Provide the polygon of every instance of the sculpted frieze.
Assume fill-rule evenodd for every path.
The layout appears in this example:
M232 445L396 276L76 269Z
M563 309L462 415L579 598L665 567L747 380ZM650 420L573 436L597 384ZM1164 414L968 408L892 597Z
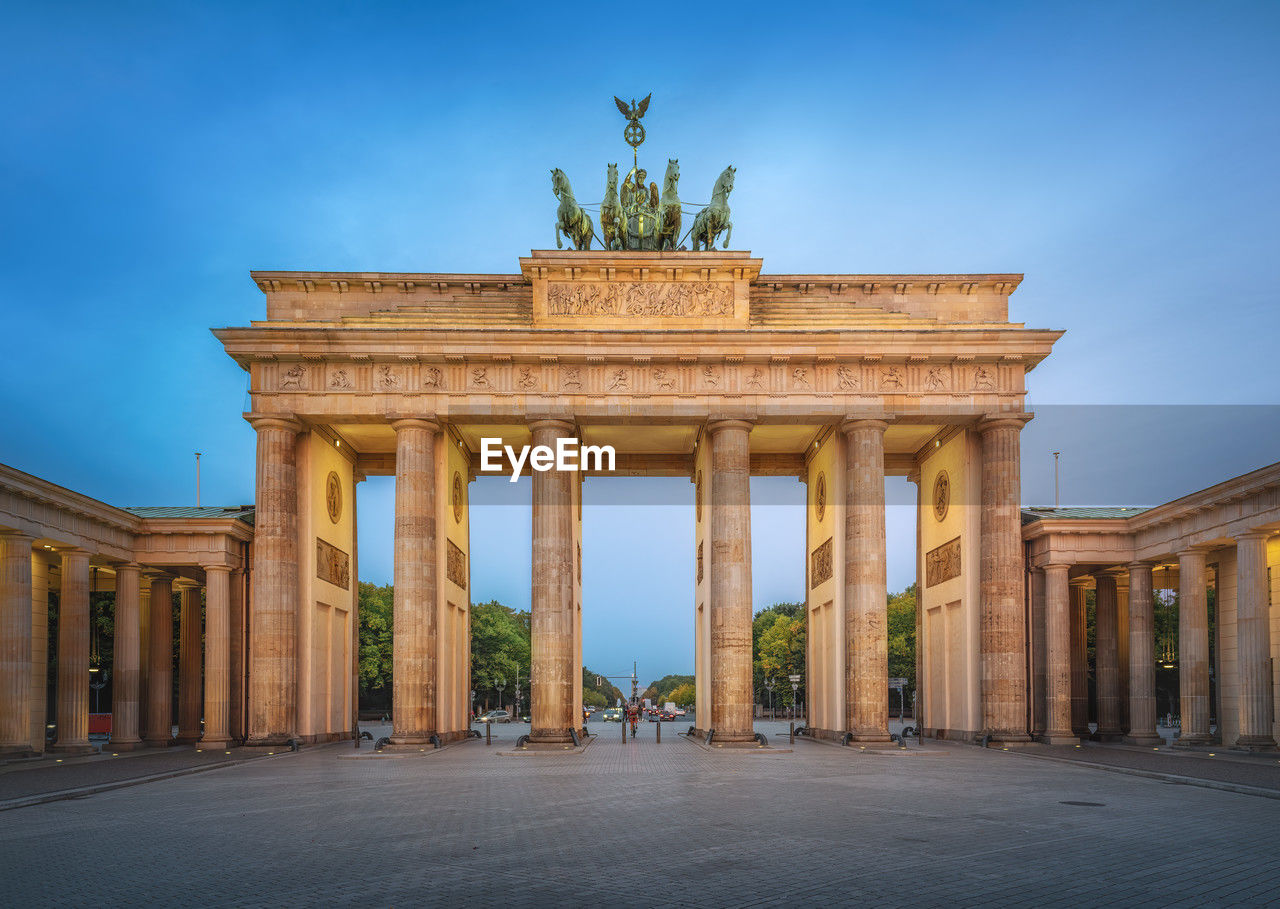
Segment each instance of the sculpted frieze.
M709 282L550 282L547 286L547 311L550 316L681 317L733 317L734 301L732 286L726 284Z
M864 360L850 362L810 361L781 357L770 363L713 362L683 363L642 357L623 363L536 363L468 361L459 362L379 363L341 362L318 363L284 362L268 365L255 383L261 390L280 393L325 394L338 392L394 394L575 395L739 395L796 396L935 395L1021 393L1018 373L995 364L937 363L904 364Z

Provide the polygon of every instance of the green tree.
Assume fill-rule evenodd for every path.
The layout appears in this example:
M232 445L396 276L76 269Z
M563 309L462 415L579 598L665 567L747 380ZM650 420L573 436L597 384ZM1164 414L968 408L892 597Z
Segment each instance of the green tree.
M504 682L503 701L513 697L519 668L519 680L524 696L524 703L528 703L528 676L530 665L530 614L526 611L517 611L495 601L473 605L471 615L472 651L472 686L477 693L477 699L487 706L498 701L497 682Z
M696 700L696 691L694 682L690 681L682 684L677 687L668 695L667 700L673 701L679 706L689 706L695 704Z
M789 706L793 698L788 675L799 674L801 679L796 695L802 704L805 697L807 618L804 603L778 603L758 612L753 619L753 672L756 697L762 703L768 703L766 680L772 679L775 685L773 700L776 706Z
M913 583L900 593L889 595L887 610L888 677L893 678L907 678L907 684L903 695L909 706L911 694L916 689L916 632L917 588ZM890 705L896 707L897 695L890 693Z
M359 653L358 670L360 702L368 709L389 710L391 705L393 659L392 650L393 628L393 589L390 585L378 586L368 582L361 582L358 589L359 605Z

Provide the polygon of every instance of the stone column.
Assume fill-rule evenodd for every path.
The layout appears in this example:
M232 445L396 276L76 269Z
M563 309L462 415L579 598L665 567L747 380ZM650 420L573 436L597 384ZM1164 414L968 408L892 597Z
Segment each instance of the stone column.
M33 537L18 533L0 534L0 755L32 752L30 721L32 703L31 668L33 637L32 551Z
M133 563L117 566L116 573L112 683L112 727L110 743L113 751L132 750L141 746L139 712L141 671L140 662L140 635L141 629L140 606L140 566Z
M1233 747L1250 750L1269 750L1277 747L1272 732L1272 693L1270 689L1270 641L1267 564L1267 532L1249 532L1237 537L1237 626L1240 685L1238 700L1240 735Z
M202 658L201 587L192 581L184 580L178 582L180 594L179 661L179 708L177 742L181 744L193 744L201 738L200 724L203 702L202 679Z
M1070 608L1069 612L1071 651L1071 728L1074 736L1083 737L1090 736L1089 719L1088 666L1087 647L1087 588L1083 578L1069 582Z
M846 731L852 733L852 741L863 743L889 742L888 719L888 688L884 436L888 423L872 419L850 420L840 426L846 437L845 485L846 489L845 555Z
M145 745L145 733L148 728L148 721L147 717L149 694L150 648L150 632L151 612L150 608L152 576L143 573L139 580L139 617L140 621L139 640L139 669L138 726L139 734L143 736Z
M1162 741L1156 730L1155 672L1154 655L1154 615L1152 569L1150 564L1142 562L1129 563L1128 611L1129 615L1129 714L1130 728L1125 738L1126 743L1141 745L1159 745Z
M1121 691L1119 666L1118 633L1117 589L1115 576L1108 574L1098 574L1096 578L1095 622L1096 638L1096 684L1098 707L1098 726L1096 736L1099 741L1117 741L1122 736L1120 707Z
M983 728L996 742L1027 742L1026 675L1026 632L1024 590L1024 565L1020 505L1020 432L1026 419L1022 416L990 417L979 423L982 436L982 478L980 596L981 685Z
M1042 740L1049 744L1077 744L1079 740L1072 727L1072 667L1071 604L1067 565L1053 564L1044 567L1047 706L1046 729Z
M402 419L391 423L397 438L396 461L394 566L392 744L399 746L422 746L437 730L437 579L435 486L436 442L439 424L427 419Z
M172 603L172 580L166 577L152 578L149 605L149 654L146 731L143 739L149 747L168 747L172 742L172 648L173 626Z
M1182 746L1207 744L1211 742L1210 727L1209 645L1206 582L1206 556L1203 550L1189 549L1179 553L1179 664L1181 735L1174 744Z
M51 750L61 753L87 753L95 750L88 741L89 685L89 592L90 576L89 553L78 548L61 552L61 588L58 619L57 714L57 743Z
M245 657L245 571L237 568L230 573L229 668L229 733L234 741L243 741L245 734L244 713ZM352 576L357 577L353 566Z
M230 743L230 598L231 570L229 566L206 566L206 612L203 715L205 723L201 744L206 748L226 748Z
M715 742L727 743L754 741L752 649L752 613L749 434L752 424L742 420L722 420L707 424L711 443L710 542L712 555L710 568L711 648L711 727L715 732Z
M257 479L250 649L249 744L262 745L283 744L293 737L297 729L297 659L299 562L296 445L300 424L291 419L272 417L250 417L257 434Z
M573 588L574 544L573 474L549 469L533 472L532 521L531 653L531 743L562 743L571 741L569 730L582 726L577 706L573 704L574 679L575 623ZM559 439L573 436L574 424L559 420L541 420L531 423L532 445L555 447Z

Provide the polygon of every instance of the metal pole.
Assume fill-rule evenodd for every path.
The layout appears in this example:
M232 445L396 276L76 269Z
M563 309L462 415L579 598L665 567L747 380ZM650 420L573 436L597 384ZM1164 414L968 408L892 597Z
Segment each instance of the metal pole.
M1055 471L1055 508L1060 507L1060 486L1059 482L1060 472L1059 468L1060 458L1060 451L1054 451Z
M196 507L201 507L201 483L200 460L202 456L202 452L195 452L196 466Z

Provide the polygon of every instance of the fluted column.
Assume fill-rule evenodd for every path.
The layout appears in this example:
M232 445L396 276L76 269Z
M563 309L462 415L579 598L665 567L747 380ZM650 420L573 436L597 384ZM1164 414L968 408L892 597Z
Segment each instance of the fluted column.
M61 585L58 620L57 712L57 743L51 750L64 753L88 752L94 750L88 741L89 685L89 593L90 575L89 552L73 549L61 552Z
M1067 565L1052 564L1044 568L1047 705L1046 729L1042 739L1049 744L1075 744L1080 739L1072 730L1072 673L1071 606Z
M296 447L300 425L292 419L253 416L250 420L257 432L257 480L250 649L249 744L281 744L293 737L297 729L297 660L299 560L297 521L298 501Z
M1162 741L1156 730L1154 611L1152 569L1150 564L1142 562L1129 563L1128 611L1129 625L1129 731L1125 737L1127 743L1141 745L1159 745Z
M36 540L25 534L0 534L0 754L19 754L31 752L31 658L32 636L31 613L31 545Z
M32 551L33 537L17 533L0 534L0 754L32 752L30 721L32 703L31 668L33 636L32 613Z
M172 648L173 626L172 601L172 580L167 577L158 577L151 580L149 604L149 645L147 695L147 715L144 740L149 747L168 747L172 740Z
M846 437L845 585L846 689L846 728L856 743L890 742L888 727L888 688L884 436L888 423L879 419L846 420L841 427Z
M1028 742L1026 701L1026 633L1020 501L1020 432L1026 420L1020 416L987 418L980 425L982 440L982 480L980 594L981 687L984 730L997 742Z
M234 741L243 741L245 734L244 713L245 655L245 573L243 569L236 569L230 573L229 662L229 734ZM358 642L353 642L353 647L358 657ZM352 577L358 577L353 564Z
M752 608L749 435L752 423L740 420L722 420L708 424L711 446L710 539L712 555L710 569L711 633L711 728L715 729L715 741L724 743L743 742L754 740L752 649Z
M1083 737L1090 736L1089 719L1088 666L1087 645L1087 588L1082 578L1069 582L1070 607L1069 611L1071 658L1071 728L1074 736Z
M401 419L392 423L397 438L396 465L394 563L392 745L423 745L437 728L437 585L435 475L437 422L423 419Z
M140 615L140 565L129 563L117 567L114 626L112 682L112 715L111 746L113 751L130 750L141 746L139 719L140 682L141 678L140 653L141 620Z
M573 589L574 525L572 473L553 470L533 471L532 526L531 646L531 741L537 743L561 743L570 741L569 730L581 727L580 708L573 703L574 673L581 675L581 667L573 668L575 619ZM539 420L530 424L533 445L555 448L558 439L572 437L574 424L560 420Z
M184 580L179 582L180 599L179 646L179 708L177 742L181 744L191 744L201 739L200 724L203 703L202 680L202 655L201 590L198 584Z
M138 733L143 736L145 745L145 733L148 728L148 718L150 658L150 635L151 613L150 609L152 576L142 575L139 580L139 679L138 702Z
M1108 574L1098 574L1096 578L1095 621L1096 639L1096 683L1098 707L1098 726L1096 736L1101 741L1116 741L1122 736L1120 707L1121 691L1119 665L1117 588L1115 576Z
M208 748L224 748L230 744L229 720L230 698L230 566L206 566L204 678L204 696L203 705L204 727L201 745Z
M1185 746L1211 743L1210 727L1209 646L1206 583L1206 556L1203 550L1190 549L1179 553L1179 672L1181 735L1174 744Z
M1267 541L1269 534L1264 531L1241 534L1237 539L1237 625L1240 686L1238 701L1240 734L1234 745L1237 749L1268 750L1277 747L1272 731L1272 700L1270 688L1270 637L1267 580Z

